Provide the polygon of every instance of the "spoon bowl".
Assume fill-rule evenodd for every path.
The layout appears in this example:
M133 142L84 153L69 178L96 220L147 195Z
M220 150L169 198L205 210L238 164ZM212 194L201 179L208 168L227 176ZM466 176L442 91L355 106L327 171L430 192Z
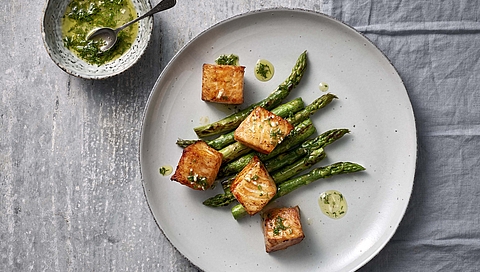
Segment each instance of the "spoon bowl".
M103 42L103 46L100 46L100 50L104 52L110 49L114 46L117 41L119 32L129 26L140 20L150 16L154 14L171 8L176 5L176 0L163 0L149 11L143 15L115 29L110 28L106 27L97 28L91 31L87 36L87 40L98 40Z
M118 38L117 34L114 29L106 27L101 27L103 28L96 28L91 31L87 36L87 39L92 40L98 40L103 42L103 45L99 47L101 51L106 51L112 48L115 43L116 43Z

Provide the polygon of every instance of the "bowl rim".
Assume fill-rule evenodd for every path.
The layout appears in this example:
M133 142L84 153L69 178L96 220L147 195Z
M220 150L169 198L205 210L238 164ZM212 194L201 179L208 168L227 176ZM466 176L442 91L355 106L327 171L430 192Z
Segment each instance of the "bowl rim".
M154 22L154 16L150 16L142 20L147 22L146 23L147 32L145 36L146 41L145 45L135 58L135 60L128 65L117 71L113 69L111 73L100 75L88 75L77 72L71 69L66 65L58 60L57 55L52 51L51 47L50 42L47 37L45 29L45 23L47 19L47 11L51 4L52 0L45 0L45 2L42 11L42 18L40 27L43 43L46 50L51 60L62 70L68 74L79 78L96 80L101 79L105 79L117 76L123 73L130 68L136 64L142 57L149 46L151 42L151 37L153 32ZM147 9L147 11L152 8L151 0L136 0L139 1L145 2ZM79 60L83 61L74 54L72 53L73 56ZM129 48L126 53L130 50ZM70 2L71 0L67 1Z

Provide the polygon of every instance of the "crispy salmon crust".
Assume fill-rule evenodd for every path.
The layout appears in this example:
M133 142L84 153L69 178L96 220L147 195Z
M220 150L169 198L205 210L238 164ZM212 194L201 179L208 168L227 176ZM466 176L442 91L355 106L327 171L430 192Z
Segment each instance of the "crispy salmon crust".
M186 147L183 152L174 174L172 175L171 180L176 181L193 189L198 190L205 190L211 187L215 180L222 162L222 154L208 145L204 141L200 140Z
M210 102L229 104L242 104L244 100L244 76L245 66L225 65L203 64L202 83L202 100Z
M275 183L262 163L257 156L254 156L244 169L237 175L230 188L232 193L235 197L245 208L249 215L253 215L262 210L265 205L273 198L276 193L276 187Z
M250 114L237 128L234 133L235 140L261 153L268 154L288 135L293 128L293 126L286 120L261 107L256 107Z
M268 253L285 249L293 245L300 243L305 237L302 227L300 217L300 211L298 206L293 207L279 208L270 209L262 214L262 225L264 234L266 251Z

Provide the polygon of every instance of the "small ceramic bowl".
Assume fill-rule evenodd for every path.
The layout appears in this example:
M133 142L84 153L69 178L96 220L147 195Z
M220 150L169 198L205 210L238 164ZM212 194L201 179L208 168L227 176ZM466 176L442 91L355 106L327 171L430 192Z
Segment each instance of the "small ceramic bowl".
M119 58L109 63L99 66L87 63L79 58L63 45L61 26L63 16L70 1L60 0L47 0L44 11L44 15L42 23L42 34L45 46L48 53L54 62L63 70L71 75L87 79L102 79L114 76L123 72L135 64L143 54L149 43L153 27L153 20L152 16L144 19L138 22L139 28L137 37L129 50ZM131 0L139 16L151 10L151 6L149 0Z

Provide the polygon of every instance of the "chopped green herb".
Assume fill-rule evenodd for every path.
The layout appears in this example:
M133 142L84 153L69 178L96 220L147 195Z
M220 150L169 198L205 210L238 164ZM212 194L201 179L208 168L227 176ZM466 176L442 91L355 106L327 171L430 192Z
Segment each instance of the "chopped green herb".
M269 66L269 65L264 64L262 63L258 63L256 73L262 77L262 78L266 79L268 78L267 74L271 74L271 70Z
M284 218L277 216L275 220L275 224L274 229L273 231L274 235L279 235L281 232L282 231L286 230L290 227L285 226L284 223Z
M193 170L191 170L189 174L189 176L187 176L187 180L193 184L194 184L196 188L205 189L209 186L208 185L207 181L208 181L207 177L203 176L199 176L199 175L193 172Z
M238 65L239 58L237 55L231 54L229 55L220 55L215 61L216 64L221 65Z
M283 134L282 130L278 128L279 129L272 129L270 132L270 137L275 140L278 140L279 136L282 136Z

